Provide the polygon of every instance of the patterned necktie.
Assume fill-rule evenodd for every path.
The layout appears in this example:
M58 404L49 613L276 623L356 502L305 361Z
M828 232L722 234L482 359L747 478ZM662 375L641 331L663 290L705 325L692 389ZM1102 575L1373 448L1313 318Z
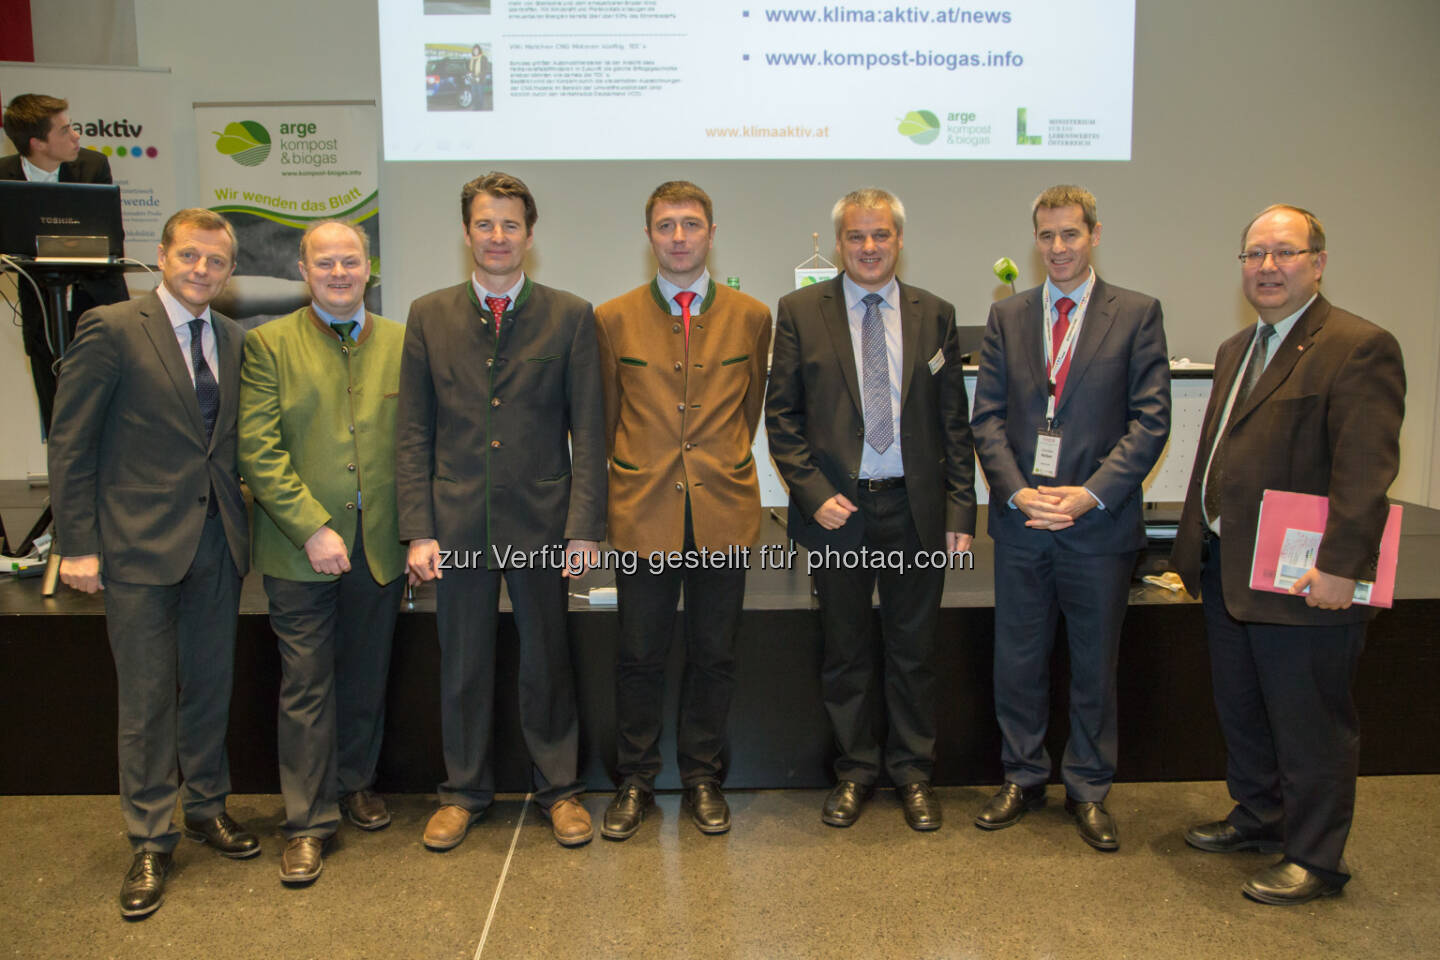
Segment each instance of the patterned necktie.
M502 318L510 303L510 299L508 296L502 297L487 297L485 299L486 304L492 312L495 326L495 333L498 338L499 334Z
M893 444L894 436L891 403L891 392L885 331L879 308L882 299L876 292L864 296L865 311L862 322L863 397L866 442L878 453L883 453Z
M196 318L189 321L191 356L195 387L200 410L205 426L205 437L207 444L212 436L218 414L219 398L218 384L204 356L202 338L205 322L204 318Z
M349 320L351 321L333 322L329 324L336 333L343 344L348 340L353 341L353 332L357 325L357 321Z
M1203 505L1208 519L1218 519L1220 515L1219 484L1211 482L1210 478L1218 462L1222 462L1228 436L1224 431L1243 407L1254 389L1264 370L1269 343L1275 332L1273 325L1261 321L1258 333L1258 340L1253 348L1229 413L1214 451L1205 479L1205 492Z
M1076 304L1070 297L1063 297L1054 303L1058 316L1053 325L1051 363L1053 367L1055 357L1061 348L1062 342L1070 327L1069 314ZM1057 405L1062 394L1073 350L1066 357L1055 377L1055 396Z
M684 329L685 343L687 353L691 318L691 306L697 294L689 290L676 293L674 299L681 308L681 315Z

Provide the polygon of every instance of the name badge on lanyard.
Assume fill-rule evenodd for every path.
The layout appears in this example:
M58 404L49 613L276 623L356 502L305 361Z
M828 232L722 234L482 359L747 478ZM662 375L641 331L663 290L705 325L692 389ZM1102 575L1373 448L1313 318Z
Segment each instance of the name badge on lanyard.
M1061 443L1061 430L1053 428L1043 428L1038 431L1035 456L1032 474L1039 477L1052 478L1057 477Z
M1037 431L1036 452L1032 473L1036 476L1051 478L1057 477L1061 446L1061 430L1055 426L1057 402L1057 376L1067 360L1076 340L1094 285L1094 273L1092 267L1084 296L1076 308L1070 312L1068 328L1057 349L1053 343L1052 307L1049 283L1044 284L1042 324L1044 359L1047 366L1046 427Z

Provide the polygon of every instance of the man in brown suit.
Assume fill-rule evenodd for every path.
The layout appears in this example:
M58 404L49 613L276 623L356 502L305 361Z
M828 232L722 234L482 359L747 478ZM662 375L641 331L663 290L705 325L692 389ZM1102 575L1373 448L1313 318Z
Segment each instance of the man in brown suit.
M620 841L639 830L661 765L659 746L665 670L677 600L684 587L686 660L677 730L678 764L688 806L700 831L712 835L730 828L730 812L721 790L728 753L726 723L735 687L735 645L744 599L745 555L759 534L761 504L751 447L763 403L771 325L769 310L755 299L714 282L705 266L716 228L710 196L693 183L672 180L657 187L646 204L646 231L659 266L656 279L596 308L610 467L609 540L616 548L640 554L635 572L616 572L621 633L616 669L617 767L622 782L605 815L601 835ZM665 563L660 555L683 550L682 564Z
M1225 819L1188 828L1186 843L1205 851L1283 850L1283 859L1250 878L1241 889L1248 898L1286 906L1338 893L1350 876L1341 856L1352 820L1358 762L1358 727L1351 688L1372 607L1351 606L1357 579L1373 579L1388 508L1386 492L1397 473L1405 384L1401 350L1392 334L1329 303L1318 289L1327 260L1324 229L1314 215L1300 208L1279 204L1262 211L1242 233L1242 285L1260 320L1219 347L1212 390L1174 550L1174 562L1189 591L1203 599L1216 704L1227 747L1227 783L1235 805ZM1266 488L1329 496L1328 517L1314 565L1286 595L1252 590L1249 581L1261 497Z

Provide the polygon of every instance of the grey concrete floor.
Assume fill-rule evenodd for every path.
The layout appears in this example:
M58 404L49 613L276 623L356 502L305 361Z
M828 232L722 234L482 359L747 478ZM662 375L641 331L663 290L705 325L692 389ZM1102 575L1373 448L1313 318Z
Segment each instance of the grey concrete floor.
M1262 854L1212 855L1188 849L1180 836L1183 824L1222 815L1228 807L1223 783L1120 784L1110 795L1123 840L1119 853L1104 855L1084 846L1061 808L1062 790L1051 786L1051 805L1008 830L986 834L970 825L989 788L943 788L947 823L938 833L910 832L890 791L878 793L854 828L836 831L818 820L823 791L732 792L733 832L705 838L691 824L676 795L663 795L636 837L567 851L553 843L546 820L521 798L502 798L458 849L439 855L423 849L419 837L434 800L421 796L392 796L393 825L373 835L345 826L327 855L324 874L310 888L286 889L278 881L280 798L273 796L232 796L230 813L263 836L264 852L250 861L227 861L202 846L182 840L163 907L143 922L122 921L114 900L129 859L115 797L0 797L4 878L0 891L0 957L316 958L789 957L1081 958L1436 957L1440 934L1440 837L1435 826L1440 776L1363 779L1347 858L1356 876L1342 896L1288 909L1256 905L1239 896L1240 882L1275 858ZM586 803L597 818L607 798L592 794Z

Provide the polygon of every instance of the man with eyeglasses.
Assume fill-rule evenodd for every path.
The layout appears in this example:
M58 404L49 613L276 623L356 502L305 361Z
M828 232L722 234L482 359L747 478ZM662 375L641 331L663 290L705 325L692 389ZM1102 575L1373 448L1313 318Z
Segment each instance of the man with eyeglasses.
M1224 819L1187 828L1186 843L1206 852L1283 851L1282 859L1246 880L1243 895L1265 904L1292 905L1340 892L1350 875L1342 856L1353 814L1358 763L1358 726L1351 688L1372 608L1351 605L1357 579L1374 579L1380 541L1388 510L1386 491L1397 474L1405 382L1401 349L1392 334L1330 303L1318 290L1327 259L1323 227L1313 214L1296 206L1271 205L1254 218L1242 234L1242 286L1260 321L1225 341L1218 349L1212 393L1172 557L1189 591L1203 599L1216 706L1227 747L1227 785L1236 805ZM1288 596L1248 588L1261 497L1266 488L1329 496L1329 512L1314 566L1297 581Z

